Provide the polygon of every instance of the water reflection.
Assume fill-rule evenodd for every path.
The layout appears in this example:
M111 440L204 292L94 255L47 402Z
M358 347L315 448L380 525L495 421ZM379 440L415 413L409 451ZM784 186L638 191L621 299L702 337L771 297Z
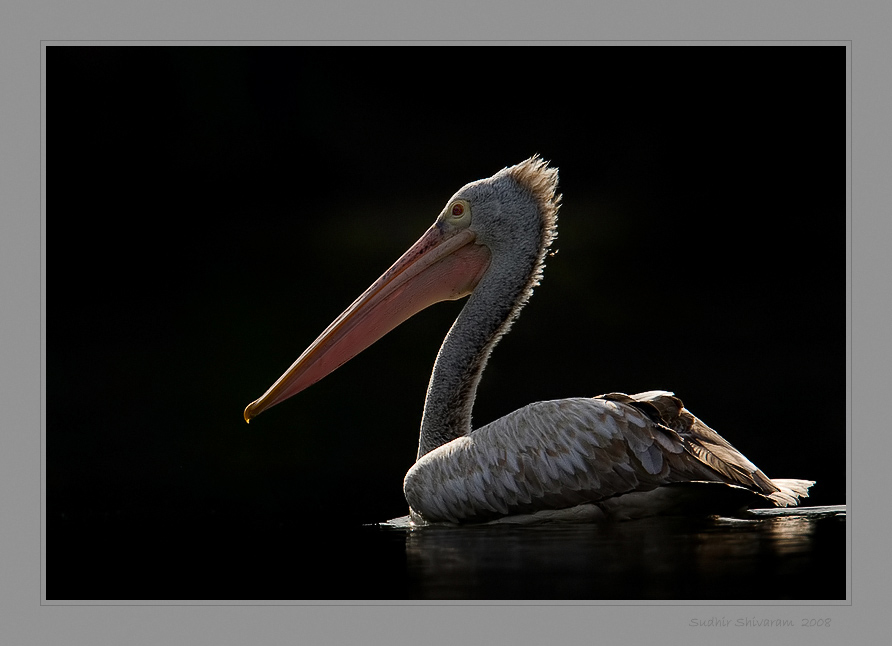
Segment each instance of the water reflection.
M527 527L510 526L391 528L405 533L407 574L418 598L441 599L845 599L845 507L828 507L755 514L746 518L655 518L598 525L547 525Z

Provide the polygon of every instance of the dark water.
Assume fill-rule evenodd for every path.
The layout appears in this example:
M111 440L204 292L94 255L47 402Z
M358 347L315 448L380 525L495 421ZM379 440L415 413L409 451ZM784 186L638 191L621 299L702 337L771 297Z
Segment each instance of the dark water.
M845 599L845 511L840 508L822 508L792 515L762 515L746 519L721 518L697 520L673 518L658 518L603 525L478 528L449 528L431 527L409 532L406 537L407 572L418 598L441 599L763 599Z
M840 600L846 597L846 515L844 507L818 507L787 511L765 511L746 518L657 518L603 525L568 525L412 528L390 524L342 527L334 517L299 526L282 521L245 524L218 520L197 525L102 522L68 522L55 527L48 548L47 599L228 600L534 600Z

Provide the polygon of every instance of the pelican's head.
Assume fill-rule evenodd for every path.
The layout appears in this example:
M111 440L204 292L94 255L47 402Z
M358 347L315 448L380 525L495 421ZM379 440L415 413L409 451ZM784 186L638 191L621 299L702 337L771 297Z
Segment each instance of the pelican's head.
M473 291L492 264L520 258L527 269L523 287L527 294L540 279L545 254L556 234L556 218L561 196L556 194L557 172L537 155L519 164L503 169L491 177L466 184L450 199L433 224L411 248L406 252L318 337L264 395L246 407L244 417L248 421L270 407L294 395L321 379L416 313L437 302L462 298Z
M503 169L491 177L467 184L454 194L438 217L435 226L440 227L447 237L464 228L474 233L476 244L484 245L497 255L503 251L516 253L519 245L523 246L535 238L538 247L547 250L556 235L556 218L561 197L556 193L558 172L538 156L534 156L517 165Z

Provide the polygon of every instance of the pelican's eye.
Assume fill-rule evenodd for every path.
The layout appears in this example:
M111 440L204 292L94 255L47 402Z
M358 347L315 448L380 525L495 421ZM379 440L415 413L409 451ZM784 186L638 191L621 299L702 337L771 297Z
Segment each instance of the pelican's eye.
M470 204L467 200L459 199L450 203L446 210L446 220L452 224L461 227L469 225L471 218L471 211Z

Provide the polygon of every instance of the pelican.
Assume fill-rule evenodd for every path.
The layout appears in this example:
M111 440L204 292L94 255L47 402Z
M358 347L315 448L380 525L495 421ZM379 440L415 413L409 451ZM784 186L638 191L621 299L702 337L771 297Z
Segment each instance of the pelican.
M712 429L690 413L671 391L652 391L631 395L616 393L533 403L473 431L470 418L478 384L493 347L509 329L542 277L545 257L554 239L561 196L557 193L558 170L536 155L485 179L469 183L455 193L423 236L322 332L279 379L243 412L246 421L314 384L419 311L435 303L470 296L441 345L430 379L422 417L417 458L403 480L412 523L482 523L623 520L661 514L723 513L756 506L795 507L814 481L770 478Z

